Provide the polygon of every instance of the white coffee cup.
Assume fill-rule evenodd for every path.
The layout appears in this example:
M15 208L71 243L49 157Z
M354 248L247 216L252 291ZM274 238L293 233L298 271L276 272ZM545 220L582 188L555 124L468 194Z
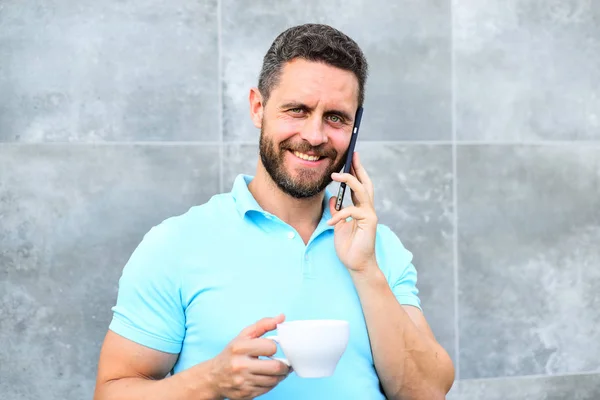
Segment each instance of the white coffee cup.
M286 358L279 360L287 364L299 377L310 378L327 377L333 375L338 363L346 349L349 338L349 322L342 320L299 320L295 321L288 321L277 325L277 336L265 336L279 344Z

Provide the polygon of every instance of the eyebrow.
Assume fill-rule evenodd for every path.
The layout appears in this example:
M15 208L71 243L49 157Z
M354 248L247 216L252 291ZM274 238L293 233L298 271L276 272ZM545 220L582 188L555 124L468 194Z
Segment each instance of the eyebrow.
M307 110L312 110L311 108L302 103L298 102L289 102L284 104L279 107L280 109L284 109L301 108ZM332 110L327 110L326 109L325 114L336 114L340 116L345 120L349 122L353 122L353 117L348 113L344 111L331 109Z

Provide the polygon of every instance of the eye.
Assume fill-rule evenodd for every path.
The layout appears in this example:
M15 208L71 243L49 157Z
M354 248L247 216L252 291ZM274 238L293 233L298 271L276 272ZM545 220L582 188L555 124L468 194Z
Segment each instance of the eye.
M331 115L328 117L331 122L335 123L339 123L343 122L342 118L340 116L336 115Z
M299 114L299 113L303 112L303 109L299 107L295 108L293 108L289 110L291 112L295 114Z

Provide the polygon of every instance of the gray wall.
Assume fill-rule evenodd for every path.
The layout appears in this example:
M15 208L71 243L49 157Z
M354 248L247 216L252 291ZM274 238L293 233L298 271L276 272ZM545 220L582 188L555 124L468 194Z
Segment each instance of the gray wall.
M112 314L120 271L143 234L166 217L180 213L229 188L236 173L254 171L258 134L249 120L247 93L256 80L261 58L277 33L293 24L313 21L330 23L356 38L372 64L360 149L374 181L380 220L391 226L414 253L425 312L439 340L455 359L459 381L452 391L451 399L599 399L600 387L600 2L593 0L450 0L256 1L227 0L39 1L0 0L0 399L91 399L99 348Z

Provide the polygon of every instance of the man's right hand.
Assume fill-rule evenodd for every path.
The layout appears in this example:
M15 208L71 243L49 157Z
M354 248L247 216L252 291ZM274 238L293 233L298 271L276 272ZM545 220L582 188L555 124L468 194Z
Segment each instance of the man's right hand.
M270 331L275 330L278 323L284 322L284 315L273 318L265 318L246 328L217 356L171 376L166 377L177 361L178 354L166 353L146 347L123 337L111 331L107 333L101 352L94 400L159 400L170 399L221 400L225 398L233 400L253 399L271 390L289 374L290 369L281 361L269 359L259 359L260 356L271 356L276 353L277 348L274 342L261 336Z
M281 361L270 359L259 359L260 356L273 356L277 350L276 344L272 340L260 337L266 333L276 329L278 323L283 322L285 318L282 314L274 318L265 318L242 330L240 334L228 344L224 350L216 357L211 360L211 375L217 393L223 398L239 400L255 398L271 390L278 384L287 377L290 371L288 366Z

